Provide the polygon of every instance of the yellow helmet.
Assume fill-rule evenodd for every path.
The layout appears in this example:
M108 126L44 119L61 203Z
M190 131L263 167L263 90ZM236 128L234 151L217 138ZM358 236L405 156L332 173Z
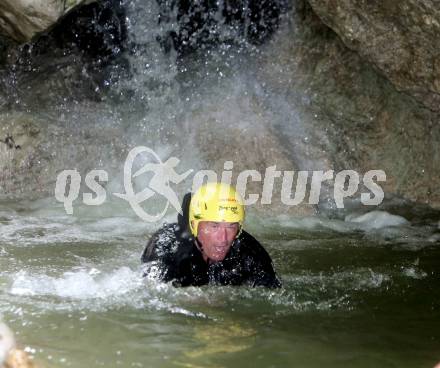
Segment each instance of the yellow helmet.
M198 225L200 221L229 222L238 222L240 227L240 233L244 219L244 209L243 202L240 196L232 186L222 183L211 182L201 186L192 196L189 208L189 224L192 234L197 238L198 230Z

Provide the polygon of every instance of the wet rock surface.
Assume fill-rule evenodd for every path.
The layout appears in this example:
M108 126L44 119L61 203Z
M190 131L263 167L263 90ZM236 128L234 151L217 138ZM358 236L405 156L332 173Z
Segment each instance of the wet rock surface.
M17 0L5 0L0 3L0 31L14 40L18 42L28 42L36 35L47 30L57 22L62 16L66 14L75 7L79 5L87 2L87 0L57 0L53 1L41 0L33 0L29 1Z
M26 198L34 199L53 195L57 176L60 171L68 169L75 169L84 175L101 162L120 162L125 151L124 140L119 137L119 130L115 127L104 129L102 125L100 127L85 130L81 128L81 123L77 125L68 123L46 116L46 119L23 113L8 113L0 115L0 158L0 198L9 198L13 199ZM103 146L115 147L109 150L102 151ZM111 170L111 164L105 168ZM4 140L9 137L8 144ZM93 110L93 105L89 106Z
M440 208L440 123L439 113L419 101L417 97L402 91L361 53L348 48L339 35L326 25L306 1L297 1L277 26L279 30L258 47L252 46L254 58L246 59L249 71L238 75L237 82L216 89L203 88L221 81L206 75L220 72L220 56L229 46L225 45L213 60L219 59L216 71L206 58L204 44L194 36L192 46L198 49L176 59L160 56L167 54L156 37L164 22L160 14L152 35L144 39L145 25L130 25L141 27L142 34L132 39L116 30L115 47L106 45L94 55L96 40L85 31L56 30L25 48L10 50L1 73L0 106L4 113L1 117L0 154L2 197L19 197L27 194L52 195L57 172L76 166L84 173L98 162L104 165L111 162L115 171L120 170L127 151L135 145L150 145L167 156L171 152L183 159L197 157L192 163L195 170L210 167L220 173L224 161L234 160L236 173L243 169L256 169L263 173L265 168L277 162L279 170L355 170L362 174L371 169L384 169L388 180L380 185L385 189L386 202L380 209L405 216L417 213L416 218L438 216L431 208ZM319 210L331 213L336 209L331 200L332 186L330 182L325 188ZM295 209L298 214L314 214L316 209L306 204ZM121 93L116 84L122 82L132 87L132 94ZM111 100L105 89L111 93L119 94L120 100ZM102 8L102 19L107 19L109 8ZM194 63L191 58L206 66L190 68ZM358 198L354 198L352 208L359 207ZM254 183L250 190L259 191L258 183ZM158 47L160 55L149 51ZM248 52L245 46L237 54ZM158 63L167 66L160 70ZM140 106L133 103L139 98Z
M438 1L432 0L376 1L354 0L310 0L313 10L322 20L326 24L340 36L346 46L360 54L362 58L373 64L382 75L389 79L396 88L416 98L421 104L434 111L440 111L440 10Z
M300 118L308 126L309 138L305 145L321 152L323 159L321 167L325 169L333 168L337 170L353 169L362 173L371 169L383 169L387 175L387 182L382 184L386 194L403 198L426 205L440 208L440 195L438 184L440 180L439 150L440 134L440 118L438 114L420 104L417 100L399 91L368 62L357 53L347 48L338 36L320 20L309 5L305 2L296 7L292 21L295 30L291 39L278 38L277 55L269 54L264 76L268 86L279 91L296 107Z

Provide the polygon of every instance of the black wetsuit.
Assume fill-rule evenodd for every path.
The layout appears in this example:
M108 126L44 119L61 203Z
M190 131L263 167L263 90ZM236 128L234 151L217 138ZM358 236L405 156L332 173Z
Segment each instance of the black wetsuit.
M216 263L208 263L203 259L202 254L195 244L194 238L188 236L187 232L182 232L180 226L176 223L165 225L151 237L142 255L142 262L149 262L146 273L146 277L150 273L157 279L166 282L173 281L174 286L199 286L208 284L219 285L238 285L261 286L274 288L280 287L281 283L275 273L270 256L256 239L244 231L235 239L224 260Z

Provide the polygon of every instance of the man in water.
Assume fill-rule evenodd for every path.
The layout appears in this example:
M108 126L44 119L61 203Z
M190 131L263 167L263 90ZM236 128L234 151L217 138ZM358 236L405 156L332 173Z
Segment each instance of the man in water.
M263 286L273 288L280 287L281 283L274 270L270 256L258 241L243 229L244 215L244 207L241 199L232 186L221 183L209 183L199 188L193 196L186 195L183 202L183 215L178 218L178 223L166 224L151 237L142 255L142 262L147 263L146 276L155 278L165 282L172 281L174 286L199 286L207 284L222 285L238 285Z

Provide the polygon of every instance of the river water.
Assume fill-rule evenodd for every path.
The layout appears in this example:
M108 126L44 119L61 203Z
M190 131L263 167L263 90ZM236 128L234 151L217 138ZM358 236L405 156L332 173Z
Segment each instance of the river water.
M44 56L30 63L36 68L15 69L2 74L3 89L2 112L12 117L15 112L24 112L65 132L41 146L57 159L46 163L48 170L39 179L43 195L35 196L23 189L22 197L2 198L0 205L0 314L15 333L17 341L43 367L341 367L432 367L440 358L440 242L439 223L426 221L413 224L384 212L376 212L360 220L329 219L322 215L293 218L278 207L270 211L250 211L245 226L267 249L283 282L281 290L252 289L244 287L208 287L179 289L142 278L140 256L147 239L161 223L145 223L135 215L128 205L114 198L96 209L75 201L74 215L68 215L50 192L54 190L57 170L78 167L82 169L105 168L113 177L106 188L121 194L123 162L127 151L137 145L148 145L164 159L175 154L185 161L182 170L203 168L216 152L214 141L199 142L191 124L210 121L209 129L216 129L224 150L233 151L234 131L264 139L267 123L285 132L287 141L296 137L304 141L309 133L285 94L296 94L288 89L270 90L266 85L258 63L273 58L272 69L283 76L282 65L276 59L279 45L290 41L293 24L282 26L273 44L262 46L224 44L202 55L194 54L178 60L173 52L165 54L156 41L157 9L154 2L128 2L129 38L138 45L126 55L132 75L117 72L121 66L116 64L93 90L99 98L98 102L80 93L89 77L87 70L69 77L74 60L56 59L52 67L43 68ZM291 147L298 165L310 170L320 166L318 157L312 158L291 140ZM247 152L242 156L259 156L259 144L254 144L252 153ZM175 214L170 212L162 221L174 221ZM189 188L187 183L178 190L180 195Z
M29 203L2 203L0 207L0 312L15 332L17 340L44 367L177 367L237 367L241 366L272 367L298 366L303 367L339 367L343 364L352 367L431 367L438 357L440 332L440 297L438 232L430 226L387 226L387 220L361 224L313 217L294 221L284 217L268 221L255 217L248 220L247 227L266 247L283 282L281 290L254 289L245 287L193 287L176 289L171 286L143 279L139 256L151 231L136 217L84 213L75 217L66 216L60 206L46 200Z

